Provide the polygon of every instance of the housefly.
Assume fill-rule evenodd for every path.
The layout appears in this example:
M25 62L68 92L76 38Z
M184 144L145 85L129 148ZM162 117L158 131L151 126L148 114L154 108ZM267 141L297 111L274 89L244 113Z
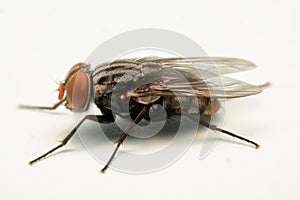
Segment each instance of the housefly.
M233 73L244 71L255 68L254 64L246 60L236 58L214 57L167 58L153 57L142 57L144 58L125 59L121 59L91 67L91 65L83 63L79 63L73 66L68 73L64 81L59 85L58 92L58 102L50 107L26 106L21 106L22 108L55 110L58 106L64 104L66 108L74 112L82 112L88 109L90 102L93 101L101 112L101 115L85 115L81 120L65 138L59 145L34 160L30 161L30 165L35 163L65 145L72 137L85 120L91 120L100 123L109 123L114 122L115 115L122 117L130 117L133 121L121 135L111 156L107 163L101 171L105 172L115 155L123 141L127 138L128 134L135 124L139 123L143 119L150 120L149 111L153 105L158 104L162 106L167 114L167 118L174 116L186 116L196 121L201 125L209 129L229 135L249 143L256 148L260 148L258 144L248 139L218 127L216 125L210 124L209 117L217 113L221 105L220 100L227 98L238 98L257 94L262 92L262 87L249 84L223 75ZM222 84L216 84L216 79L221 80ZM128 116L124 115L129 109ZM180 106L183 101L185 106ZM202 118L196 118L198 114Z

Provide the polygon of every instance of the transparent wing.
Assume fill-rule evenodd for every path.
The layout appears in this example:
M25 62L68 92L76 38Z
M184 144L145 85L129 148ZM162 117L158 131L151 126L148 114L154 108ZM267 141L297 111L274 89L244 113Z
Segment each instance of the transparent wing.
M256 66L255 64L249 61L242 59L237 58L219 57L201 57L179 58L148 58L148 60L146 56L143 61L150 61L159 63L165 66L169 66L177 68L190 68L192 67L210 72L222 74L236 73L238 72L250 70L255 68Z
M206 79L178 79L173 77L160 83L154 83L150 84L145 87L137 88L131 96L133 97L152 96L191 96L221 98L234 98L243 97L260 93L263 90L258 86L253 85L237 80L223 76L221 77L213 77Z

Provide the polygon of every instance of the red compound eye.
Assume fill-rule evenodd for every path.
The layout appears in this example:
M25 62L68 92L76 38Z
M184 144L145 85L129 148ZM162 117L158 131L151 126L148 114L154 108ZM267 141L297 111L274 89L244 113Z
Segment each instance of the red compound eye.
M79 110L84 109L86 105L88 99L89 91L89 78L87 74L83 72L79 71L76 74L71 77L67 84L66 89L67 97L67 101L72 109Z

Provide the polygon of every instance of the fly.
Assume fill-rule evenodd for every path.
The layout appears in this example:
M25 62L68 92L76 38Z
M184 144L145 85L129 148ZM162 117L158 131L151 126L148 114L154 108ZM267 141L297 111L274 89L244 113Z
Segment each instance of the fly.
M114 122L115 115L125 118L124 113L128 112L129 116L133 121L121 135L111 156L104 167L100 172L105 172L115 156L120 146L127 137L134 125L138 123L143 119L150 120L149 113L150 107L158 103L166 110L167 118L178 115L183 115L190 118L206 128L229 135L249 143L259 149L259 145L253 141L218 127L212 124L206 119L218 112L221 105L219 100L227 98L238 98L257 94L262 92L262 86L253 85L237 80L222 75L232 73L249 70L255 68L254 64L246 60L236 58L214 57L168 58L149 57L129 59L123 59L101 64L93 68L89 65L84 63L79 63L73 66L68 73L63 83L60 84L58 90L58 97L59 101L51 107L27 106L22 105L21 108L54 110L59 106L64 104L66 108L74 112L82 112L88 109L90 101L94 102L103 115L86 115L71 131L59 145L37 158L28 163L31 165L39 161L66 144L72 137L86 119L100 123L110 123ZM180 107L179 99L187 104L184 108ZM216 78L221 78L222 85L216 84ZM205 116L198 119L197 115ZM118 97L113 99L114 95ZM129 104L126 108L125 104Z

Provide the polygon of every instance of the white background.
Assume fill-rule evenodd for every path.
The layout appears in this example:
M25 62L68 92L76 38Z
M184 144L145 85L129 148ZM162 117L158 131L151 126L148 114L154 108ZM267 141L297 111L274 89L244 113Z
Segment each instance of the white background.
M179 3L172 1L82 1L16 1L0 0L0 35L1 96L0 189L0 199L85 199L159 199L167 198L172 199L299 199L300 162L298 153L300 136L298 127L299 123L299 68L300 26L299 1L286 0L216 1L183 1ZM105 175L98 173L102 166L89 155L81 145L78 137L74 138L62 153L57 154L31 167L27 166L28 161L51 147L61 140L74 125L72 114L62 107L53 113L20 110L16 108L19 103L46 105L56 102L57 96L57 82L63 79L69 68L74 64L85 59L91 51L103 42L113 36L129 30L146 27L169 29L183 34L195 41L211 56L231 56L249 59L258 65L258 69L238 75L241 79L258 84L269 80L273 85L260 95L227 102L225 127L261 143L262 148L258 150L237 143L230 137L224 136L210 155L204 160L198 160L201 146L196 142L180 160L168 168L152 174L138 175L131 175L108 170Z

